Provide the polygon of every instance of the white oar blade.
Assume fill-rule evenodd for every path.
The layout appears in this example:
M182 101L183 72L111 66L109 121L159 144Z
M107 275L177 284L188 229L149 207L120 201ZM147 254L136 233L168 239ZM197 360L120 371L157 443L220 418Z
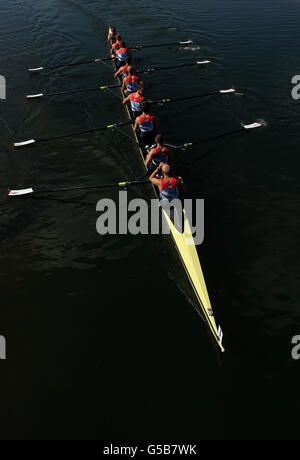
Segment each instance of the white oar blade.
M220 90L220 93L223 94L229 94L234 93L237 91L233 88L225 90Z
M30 72L35 72L40 71L44 69L44 67L40 67L36 68L31 68L27 70Z
M17 142L12 145L15 147L20 147L25 146L36 143L37 142L33 139L30 140L21 142L18 142L17 144Z
M202 65L211 63L211 61L209 60L206 60L202 61L197 61L198 66L199 65Z
M193 44L193 40L189 39L191 40L185 41L180 42L181 45L186 45Z
M38 98L42 97L45 95L42 93L38 94L32 95L27 95L26 97L27 99Z
M248 125L242 125L245 129L250 130L248 129L253 129L263 126L262 123L256 122L253 123Z
M27 188L29 189L15 190L9 190L8 195L9 197L20 196L21 196L34 193L34 190L31 188Z

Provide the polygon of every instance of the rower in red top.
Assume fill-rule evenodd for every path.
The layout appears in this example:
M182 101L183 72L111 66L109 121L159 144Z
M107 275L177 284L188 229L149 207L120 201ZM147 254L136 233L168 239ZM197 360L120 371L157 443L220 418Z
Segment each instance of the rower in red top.
M120 43L121 47L115 52L116 60L116 64L118 71L119 69L119 68L126 65L126 60L129 54L129 53L128 49L127 49L124 41L122 39Z
M116 36L117 34L116 29L115 27L111 27L107 39L108 42L112 42L110 43L113 44L116 42Z
M153 144L156 134L159 128L158 123L155 116L150 114L149 103L145 101L141 103L142 114L137 117L135 123L134 127L134 131L137 133L140 140L142 144L146 145L147 144Z
M130 103L131 107L132 117L134 121L138 116L142 115L142 104L144 101L144 95L143 97L144 91L144 85L140 82L138 89L139 90L135 93L130 94L129 96L124 99L123 104L125 104Z
M169 149L165 146L164 145L164 139L162 134L159 134L155 137L156 147L154 147L150 150L148 155L147 155L145 163L147 168L151 170L156 169L161 163L168 164L173 161L173 158L171 153Z
M128 74L123 80L122 90L124 91L126 95L129 95L138 91L139 83L143 83L144 82L140 82L140 78L137 76L136 71L134 66L128 66L127 70Z
M126 63L126 65L121 67L115 74L114 77L117 78L120 76L123 78L127 77L128 75L128 67L130 66L131 62L131 56L127 56Z
M161 163L152 174L149 179L152 184L156 186L159 190L160 194L160 199L163 201L167 200L169 202L175 199L179 199L182 191L182 183L180 178L173 177L171 173L170 165L165 164ZM159 173L163 175L163 180L156 177Z
M121 47L122 38L120 34L117 34L116 36L116 40L114 44L112 44L111 51L110 50L111 57L116 58L116 51L120 49Z

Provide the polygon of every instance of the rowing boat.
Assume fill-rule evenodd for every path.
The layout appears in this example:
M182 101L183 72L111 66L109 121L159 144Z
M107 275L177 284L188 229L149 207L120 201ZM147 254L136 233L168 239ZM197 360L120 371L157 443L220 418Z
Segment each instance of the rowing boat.
M180 233L164 209L162 213L167 224L170 229L170 233L188 278L198 301L198 302L207 324L216 342L223 353L225 351L222 343L223 337L223 333L220 327L217 327L216 322L207 289L203 273L197 251L195 245L188 245L187 243L190 239L192 234L189 223L185 211L183 210L185 217L185 223L183 231ZM133 130L134 135L140 155L146 170L145 157L146 159L147 152L144 146L140 144L138 137L135 131ZM128 118L132 119L131 111L129 106L125 105ZM159 192L153 185L153 192L159 200ZM123 99L125 99L125 95L120 87L120 89ZM111 29L109 27L109 33L111 33ZM115 64L115 71L117 68Z
M190 283L192 287L205 320L216 342L223 353L225 351L222 343L223 337L223 333L220 327L217 327L212 307L210 301L204 277L195 244L193 245L188 245L187 243L191 238L192 233L189 222L187 218L185 210L183 210L185 218L185 223L183 231L180 233L165 210L161 210L167 224L170 229L170 233ZM145 160L147 152L144 146L140 144L138 137L135 131L133 130L134 135L140 155L146 170ZM125 105L128 118L131 120L132 116L130 107L127 104ZM159 200L159 192L153 185L153 192ZM125 97L121 87L119 90L124 100ZM114 64L115 70L117 70L115 63ZM111 33L111 28L109 28L109 33ZM120 82L123 80L120 77Z

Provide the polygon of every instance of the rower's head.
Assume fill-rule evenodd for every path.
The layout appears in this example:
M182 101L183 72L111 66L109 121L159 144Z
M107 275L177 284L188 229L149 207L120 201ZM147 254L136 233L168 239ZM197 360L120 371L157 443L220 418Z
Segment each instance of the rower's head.
M138 86L138 93L142 96L144 93L144 86L143 82L140 82Z
M170 165L166 164L163 164L161 168L161 170L164 176L170 176Z
M155 138L156 144L159 145L163 145L164 139L163 135L162 134L158 134Z
M116 28L115 27L111 27L111 32L114 34L116 34Z
M136 75L136 70L134 66L133 65L129 65L127 69L129 75Z
M141 104L141 106L142 112L146 114L147 116L150 112L150 106L148 102L147 101L143 101Z
M123 41L122 40L122 38L120 34L118 34L120 33L116 34L116 40L119 42Z
M122 40L119 41L121 48L125 48L126 45L125 44L124 40L120 39Z

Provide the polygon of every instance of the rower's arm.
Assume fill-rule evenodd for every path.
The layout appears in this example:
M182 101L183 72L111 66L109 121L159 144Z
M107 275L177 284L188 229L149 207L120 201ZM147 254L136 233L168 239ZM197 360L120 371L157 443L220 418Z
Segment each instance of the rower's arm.
M122 91L124 91L127 87L126 83L126 79L124 79L122 85Z
M133 128L134 131L136 132L139 126L139 122L138 118L136 118L134 127Z
M150 182L154 185L158 187L160 192L162 191L162 189L161 180L156 178L155 176L157 175L160 170L160 167L158 167L151 175L149 179Z
M145 165L146 163L146 167L148 167L148 166L153 158L153 157L155 153L153 148L149 153L146 158Z
M122 67L115 73L114 77L116 78L119 77L119 76L123 71Z
M130 95L123 100L123 104L127 104L129 102L130 98L131 95Z

